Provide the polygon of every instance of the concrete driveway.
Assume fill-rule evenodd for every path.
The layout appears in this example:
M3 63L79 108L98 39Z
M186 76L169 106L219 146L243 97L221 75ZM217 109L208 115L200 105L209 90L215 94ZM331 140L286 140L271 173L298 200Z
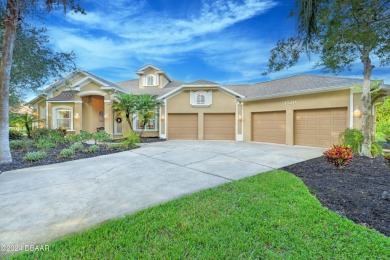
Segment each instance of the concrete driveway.
M226 141L168 141L142 145L141 149L86 159L5 172L0 175L0 245L20 245L43 243L65 235L82 230L107 220L127 214L194 192L305 160L320 156L324 149L320 148Z

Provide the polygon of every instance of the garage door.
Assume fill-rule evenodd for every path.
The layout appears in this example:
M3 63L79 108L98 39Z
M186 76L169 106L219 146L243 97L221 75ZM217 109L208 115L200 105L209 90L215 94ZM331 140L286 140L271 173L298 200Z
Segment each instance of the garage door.
M235 114L204 114L204 140L235 140Z
M294 112L295 138L295 144L298 145L311 146L324 147L328 147L338 143L339 134L347 128L348 124L348 117L347 108L336 108L334 109L326 109L306 110L296 111Z
M286 115L285 111L277 111L273 112L252 113L252 141L265 142L285 144L286 142Z
M193 140L197 140L198 138L198 115L196 114L168 114L168 139L174 139Z

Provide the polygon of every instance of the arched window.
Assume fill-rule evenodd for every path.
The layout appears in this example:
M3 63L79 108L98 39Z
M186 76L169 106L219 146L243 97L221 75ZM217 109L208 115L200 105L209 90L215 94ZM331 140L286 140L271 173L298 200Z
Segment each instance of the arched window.
M197 97L196 101L197 99L197 104L200 105L205 104L205 94L203 93L199 93L198 92Z

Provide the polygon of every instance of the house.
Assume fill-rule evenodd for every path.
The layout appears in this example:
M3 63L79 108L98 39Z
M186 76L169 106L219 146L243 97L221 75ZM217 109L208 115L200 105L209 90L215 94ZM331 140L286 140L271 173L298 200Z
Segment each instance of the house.
M348 128L361 128L361 92L357 86L361 86L363 80L357 79L325 76L299 75L255 84L223 85L205 80L199 80L192 82L185 82L173 79L164 71L152 65L148 65L135 72L139 76L135 79L113 83L90 73L80 70L53 84L43 90L41 94L28 103L42 121L38 127L54 128L65 127L69 133L77 133L81 130L92 132L103 129L115 138L120 138L130 130L121 113L113 111L113 104L118 101L118 94L125 93L141 94L146 93L157 95L160 106L156 118L146 123L145 136L173 139L198 140L229 140L266 142L293 145L328 147L338 142L339 133ZM382 84L373 100L378 100L390 93L390 86ZM139 122L135 119L135 131L140 131Z

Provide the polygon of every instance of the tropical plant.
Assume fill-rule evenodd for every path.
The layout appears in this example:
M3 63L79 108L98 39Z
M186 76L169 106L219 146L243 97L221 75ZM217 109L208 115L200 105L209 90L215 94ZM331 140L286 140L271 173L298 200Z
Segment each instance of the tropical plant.
M47 155L47 153L43 151L38 151L34 152L28 152L23 158L23 160L28 161L38 161L46 157Z
M157 100L155 95L148 94L144 94L137 97L137 109L138 121L140 122L141 128L142 129L139 136L142 137L145 127L148 122L156 117L156 113L155 112L157 108L158 104Z
M353 157L353 154L351 150L348 146L338 145L334 145L334 146L323 153L323 154L327 159L328 162L332 164L337 168L340 169L349 164Z
M24 151L27 150L34 145L34 141L32 140L26 139L23 139L19 140L11 140L10 143L10 147L11 149L22 150Z
M12 127L23 127L26 129L26 133L29 138L31 138L32 124L36 119L34 116L28 113L21 114L15 113L9 113L9 125Z
M43 0L39 1L25 0L7 0L2 6L4 9L3 23L4 27L2 31L2 49L0 69L0 135L0 163L8 163L12 162L12 158L9 145L9 105L10 87L13 64L13 60L17 58L17 56L14 57L14 50L19 40L16 36L20 25L24 20L25 17L29 15L39 14L39 16L43 16L42 8L47 11L51 11L53 7L64 6L65 12L68 7L76 12L84 12L78 4L78 0ZM30 70L34 70L35 74L37 72L37 68L32 66ZM38 43L38 46L47 46L47 44ZM23 63L27 60L23 57ZM35 61L39 64L40 60ZM21 45L25 48L28 47Z
M127 146L122 143L109 143L111 144L107 144L107 149L110 150L121 150L125 148L127 148L125 147Z
M118 102L113 105L113 110L117 112L120 112L124 114L127 122L132 132L133 130L133 123L134 117L131 116L136 113L137 109L137 103L138 99L136 95L130 94L121 93L118 97Z
M86 132L88 131L80 130L80 140L81 142L85 142L93 138L93 134Z
M377 157L378 156L383 155L383 150L382 145L376 142L373 142L371 148L371 153L373 157Z
M390 98L386 97L385 101L382 103L377 104L376 109L376 140L379 142L383 142L390 141Z
M76 134L66 134L64 138L65 142L66 142L71 145L73 145L75 143L80 142L82 141L81 136L82 135Z
M293 66L297 63L302 53L318 55L320 60L316 66L324 68L325 72L331 72L336 73L351 69L352 65L358 60L362 62L363 70L362 96L361 97L363 110L362 123L363 142L362 147L362 155L370 156L373 128L372 120L371 75L374 68L373 59L378 61L379 65L386 66L390 64L390 16L390 1L372 0L363 1L359 0L296 0L296 10L292 14L298 17L297 36L279 41L276 47L272 49L268 65L268 70L265 74Z
M351 149L353 153L359 153L361 152L361 148L363 141L363 136L361 131L356 129L351 129L347 128L345 131L341 132L339 137L340 141L340 143L344 145L345 146L349 146Z

